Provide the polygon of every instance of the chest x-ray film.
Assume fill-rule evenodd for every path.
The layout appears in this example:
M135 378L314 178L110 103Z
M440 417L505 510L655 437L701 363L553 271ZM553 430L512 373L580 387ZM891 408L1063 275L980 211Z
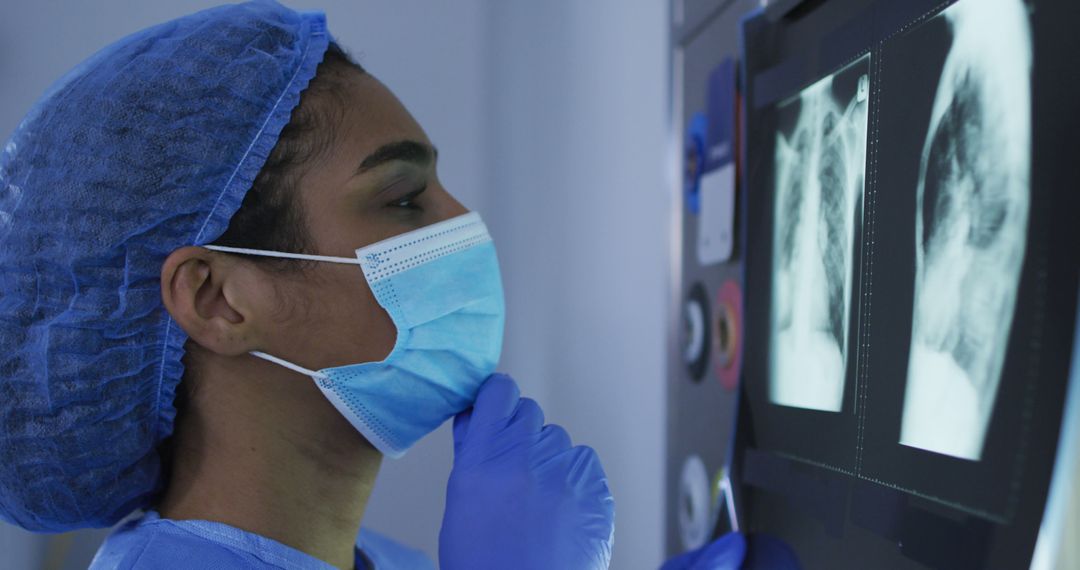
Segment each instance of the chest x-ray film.
M1031 85L1032 52L1028 19L1022 0L964 0L936 16L945 20L952 35L926 130L916 195L914 300L912 334L900 439L901 444L972 460L979 460L998 388L1014 310L1026 243L1030 195Z
M1076 72L1080 4L1074 0L829 0L825 2L771 3L743 20L746 217L745 354L730 472L738 526L772 533L791 545L806 568L931 568L1004 570L1030 567L1053 503L1048 484L1062 454L1058 440L1069 381L1080 284L1080 176L1074 151L1080 116L1080 76Z
M869 56L864 57L802 90L800 94L779 104L774 163L775 180L772 307L769 394L773 404L833 412L841 411L847 367L855 235L861 223L869 100Z

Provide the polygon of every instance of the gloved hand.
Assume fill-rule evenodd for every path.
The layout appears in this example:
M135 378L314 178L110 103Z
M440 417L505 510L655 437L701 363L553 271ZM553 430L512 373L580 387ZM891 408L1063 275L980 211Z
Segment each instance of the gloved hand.
M700 548L683 554L667 561L659 570L800 570L800 565L794 551L782 539L763 533L755 533L745 536L737 532L731 532Z
M659 570L739 570L742 566L746 552L746 542L742 534L737 532L731 532L712 542L700 548L685 553L669 560Z
M544 426L544 415L536 401L520 398L519 389L510 377L496 374L484 383L473 408L456 416L454 425L455 459L448 485L446 508L439 539L439 557L441 570L530 569L591 570L608 569L613 541L614 501L596 453L589 447L572 447L567 431L556 425Z

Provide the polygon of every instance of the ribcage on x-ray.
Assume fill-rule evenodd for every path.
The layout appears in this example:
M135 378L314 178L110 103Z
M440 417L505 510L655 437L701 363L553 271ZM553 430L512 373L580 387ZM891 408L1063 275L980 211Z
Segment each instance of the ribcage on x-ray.
M1009 204L1008 178L995 171L1003 166L994 164L987 152L994 151L994 144L985 140L986 135L983 121L989 119L983 109L982 95L969 74L959 77L953 96L932 138L925 176L923 215L924 222L923 243L930 243L934 238L932 231L943 232L961 211L973 214L965 240L974 248L990 247L1002 228Z
M795 251L796 229L802 207L804 193L803 176L785 176L785 180L780 182L778 191L781 201L779 208L780 214L792 223L777 227L781 237L779 251L781 257L780 264L785 267L790 264ZM783 173L778 172L777 176L783 174L804 172L810 146L809 142L810 134L804 130L795 133L794 142L789 152L786 153L786 160L777 160L778 164L782 162L787 166L788 171Z
M830 334L839 346L844 342L844 325L845 283L850 253L848 245L851 218L845 214L849 200L847 187L850 164L843 132L837 128L839 120L834 110L828 109L815 123L806 125L793 135L794 141L784 165L786 183L780 191L781 201L778 230L780 235L779 253L781 266L797 273L793 266L801 255L819 255L824 279L813 285L803 280L795 286L817 286L822 310L817 312L819 321L816 326ZM782 329L791 326L793 305L785 305L790 310L780 317L778 325ZM811 275L803 275L803 279L811 279ZM807 204L812 199L816 204Z
M829 313L829 330L840 345L846 341L844 331L845 283L849 266L850 248L847 244L851 230L851 216L845 216L848 206L847 186L849 182L848 169L856 167L846 162L852 158L848 155L843 134L838 128L838 119L834 112L828 112L823 119L822 132L824 142L818 172L822 203L820 214L822 231L818 237L825 267Z

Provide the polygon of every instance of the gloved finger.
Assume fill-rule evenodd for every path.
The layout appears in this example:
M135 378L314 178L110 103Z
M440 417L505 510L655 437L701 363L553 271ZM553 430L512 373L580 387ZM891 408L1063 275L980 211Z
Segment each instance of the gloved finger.
M569 459L568 481L575 487L589 492L597 496L605 495L610 496L610 492L607 483L607 478L598 455L593 448L586 446L575 446L568 451Z
M749 570L800 570L801 566L793 549L783 540L768 534L760 533L753 533L748 536L744 564L742 568Z
M553 423L543 427L540 434L539 446L542 454L546 456L553 456L569 450L572 445L571 438L565 429Z
M454 452L457 454L467 437L473 409L469 408L455 416L453 424Z
M696 550L689 551L668 560L661 566L660 570L690 570L693 568L693 564L701 553L701 549L694 549Z
M732 532L725 535L702 548L699 555L689 570L738 570L742 567L746 554L746 541L742 533Z
M598 456L592 448L587 446L575 446L562 455L569 463L565 464L566 482L580 505L587 505L584 515L580 520L581 525L578 531L585 539L596 544L610 544L613 537L615 513L615 502L607 483L607 479L600 464Z
M530 398L520 398L517 409L509 425L519 432L531 434L539 433L543 427L544 421L544 414L541 408L537 402Z
M660 570L738 570L743 563L746 553L746 543L745 538L741 533L731 532L703 547L686 552L665 562Z
M517 408L520 397L520 391L515 382L508 376L501 374L492 374L481 387L473 409L470 426L481 425L497 425L504 424L510 419Z

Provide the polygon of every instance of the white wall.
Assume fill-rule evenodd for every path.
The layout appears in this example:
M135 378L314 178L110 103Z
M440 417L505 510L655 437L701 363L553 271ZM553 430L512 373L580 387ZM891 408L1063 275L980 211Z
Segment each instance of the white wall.
M14 526L0 523L0 552L4 553L5 564L10 564L13 569L38 567L45 556L46 542L39 537Z
M663 343L668 208L663 176L667 1L483 0L430 1L285 0L291 7L326 10L331 32L403 100L441 149L440 173L446 186L466 204L482 212L495 234L507 288L509 319L502 369L518 377L526 394L540 401L550 421L564 424L576 441L598 449L617 500L615 569L656 568L662 553ZM152 2L100 0L90 3L43 0L35 2L5 1L0 22L0 139L6 139L30 104L58 76L98 48L134 30L218 3L214 1ZM446 426L400 460L386 462L364 523L435 555L451 453L449 430ZM39 560L44 541L0 524L0 544L7 560ZM67 562L78 568L80 548L99 540L99 533L76 534Z
M667 14L665 1L551 0L543 2L499 2L492 5L492 118L488 139L499 144L489 163L491 224L500 252L508 296L508 328L504 365L545 408L548 420L564 425L576 442L594 446L602 458L617 503L614 569L657 568L662 552L663 441L664 401L663 362L668 204L664 181Z

